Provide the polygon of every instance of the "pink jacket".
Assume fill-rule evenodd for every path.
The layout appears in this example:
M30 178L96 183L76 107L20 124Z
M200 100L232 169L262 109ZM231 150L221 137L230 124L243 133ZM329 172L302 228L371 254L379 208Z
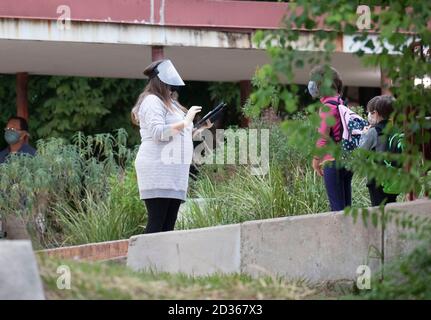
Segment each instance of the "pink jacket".
M332 136L335 141L340 141L342 133L342 125L340 115L337 106L327 103L327 101L338 101L340 97L338 96L328 96L320 98L320 102L330 108L328 112L324 112L322 107L319 111L319 114L321 121L318 131L320 134L320 138L317 140L316 147L321 148L328 144L328 139L332 139L331 138L330 132L332 132ZM330 115L335 119L335 123L332 127L328 125L326 120ZM333 160L333 156L328 154L323 157L323 160ZM342 101L339 102L342 103Z

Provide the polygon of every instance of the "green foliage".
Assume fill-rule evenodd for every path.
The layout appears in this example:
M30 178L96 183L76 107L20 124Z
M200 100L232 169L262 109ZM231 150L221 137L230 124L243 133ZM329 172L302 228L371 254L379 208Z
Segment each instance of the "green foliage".
M112 234L108 236L103 235L99 240L118 237L126 237L137 230L139 226L136 222L145 220L145 211L137 203L139 199L136 194L137 186L133 185L134 177L130 169L136 152L126 148L127 133L123 130L118 130L115 136L108 134L101 134L87 137L80 132L73 137L73 145L62 139L54 138L38 141L36 157L13 155L7 163L0 165L0 211L2 215L18 215L26 222L36 241L36 246L51 247L69 241L75 242L78 237L70 224L60 216L59 212L65 212L65 216L73 212L83 218L94 219L108 219L102 215L111 214L112 221L118 218L125 219L120 224L112 226ZM88 239L97 240L99 233L92 234L95 230L81 229L80 239L84 239L83 232ZM45 220L42 225L36 222L41 216ZM119 183L114 183L115 178ZM121 193L123 198L119 200Z
M111 132L115 129L125 128L129 135L129 145L133 145L139 142L139 135L132 127L130 120L130 111L145 84L142 80L97 78L54 76L42 76L30 75L28 86L28 95L30 119L29 123L32 139L35 141L41 138L58 137L69 139L78 131L90 134L105 132ZM0 103L2 110L0 117L1 123L5 123L8 117L15 115L16 106L15 99L15 76L0 75Z
M385 274L384 281L374 281L375 284L370 291L363 294L362 298L383 300L381 299L404 299L427 300L431 299L431 233L429 229L427 233L417 237L421 242L411 253L399 260L392 263L385 267Z
M29 122L31 137L32 141L54 137L69 139L78 131L88 134L102 133L107 132L111 133L118 128L124 128L128 134L128 146L134 146L140 142L139 132L132 125L130 119L130 111L146 83L143 79L121 79L31 75L29 78L28 89L29 111L30 115ZM192 82L187 82L187 86L181 89L180 100L184 106L199 105L203 106L202 114L209 112L215 104L222 100L230 104L224 115L223 122L228 125L236 125L241 116L240 101L240 91L238 83L208 82ZM15 76L11 75L0 75L0 104L2 112L0 114L0 124L5 124L8 118L16 113ZM5 147L4 141L0 140L0 149Z
M137 187L135 178L132 174L131 177L126 177L124 182L116 181L111 190L103 199L96 199L90 192L86 192L84 199L70 204L60 203L55 206L55 212L57 221L62 228L63 244L68 245L84 244L121 239L127 239L134 235L143 233L147 220L145 207L137 193ZM120 196L120 191L124 191L127 193ZM135 194L130 191L135 189Z
M217 100L223 98L224 102L228 104L236 106L240 106L240 89L238 83L222 82L216 82L210 84L208 88L211 100L217 102Z
M251 168L247 165L204 165L200 170L200 174L197 180L192 183L190 193L191 198L198 198L204 203L190 199L177 226L180 229L197 228L225 224L237 223L249 220L264 219L295 215L316 213L329 211L326 193L322 180L312 169L309 155L310 149L289 143L289 137L284 130L275 125L270 128L269 143L270 157L269 161L270 167L269 173L265 175L253 175ZM353 184L353 206L358 207L368 206L369 202L365 179L354 175ZM302 120L305 126L310 125L309 121ZM258 127L264 125L256 122L252 125Z
M0 117L0 122L5 124L8 118L14 115L16 110L15 77L8 75L0 75L0 110L1 108Z
M397 259L392 259L390 263L385 263L384 257L380 256L383 267L382 271L375 274L371 280L372 285L371 290L363 291L359 292L359 296L348 296L348 298L371 299L431 299L431 218L426 216L422 216L406 213L401 211L389 210L382 206L380 208L374 209L346 209L345 214L352 216L355 222L361 215L363 221L366 226L371 225L382 228L382 230L386 230L389 225L397 230L400 234L401 239L407 240L413 248L411 252ZM383 280L381 276L383 273Z
M240 86L238 83L230 82L214 82L209 84L208 89L209 94L212 102L215 105L223 101L228 104L228 108L224 111L223 118L224 127L230 125L236 125L241 117L242 113L241 107L240 92Z
M89 78L80 78L76 80L70 77L51 77L47 82L45 78L37 78L32 80L33 84L30 91L30 96L34 97L33 90L35 90L40 97L47 96L51 96L40 104L36 102L40 123L44 126L39 126L35 133L41 136L57 136L61 133L66 132L74 132L78 130L82 130L87 127L95 126L97 117L102 117L110 111L104 106L104 98L101 91L91 87ZM51 90L55 91L55 96L50 92Z
M206 166L197 182L193 183L192 195L204 202L199 204L196 200L189 199L190 204L185 209L177 225L178 229L187 229L237 223L252 220L267 219L286 216L305 214L310 214L329 211L326 193L322 181L314 172L308 163L291 161L284 171L281 166L273 164L268 175L253 175L248 167L239 167L228 173L215 169L211 172L211 165ZM355 176L353 181L354 195L354 201L353 205L361 207L369 205L369 201L366 187L365 180ZM230 177L223 181L226 176Z
M135 225L131 224L131 228L135 227L135 228L139 227L141 231L143 230L142 226L146 223L146 208L139 196L136 172L134 166L128 166L128 167L124 174L110 176L110 204L114 207L114 211L132 215L140 215L140 223Z

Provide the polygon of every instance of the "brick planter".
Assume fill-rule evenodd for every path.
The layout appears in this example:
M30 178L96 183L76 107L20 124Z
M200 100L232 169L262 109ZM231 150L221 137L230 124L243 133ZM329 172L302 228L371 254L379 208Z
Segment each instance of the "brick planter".
M128 251L128 247L129 239L124 239L126 240L121 240L97 243L88 244L73 246L51 249L37 251L37 254L45 254L49 256L67 259L94 261L119 260L123 260L127 255Z
M26 222L24 219L18 216L10 215L6 216L8 217L3 218L2 223L2 228L0 231L4 232L4 234L8 240L30 240L30 236L27 229Z

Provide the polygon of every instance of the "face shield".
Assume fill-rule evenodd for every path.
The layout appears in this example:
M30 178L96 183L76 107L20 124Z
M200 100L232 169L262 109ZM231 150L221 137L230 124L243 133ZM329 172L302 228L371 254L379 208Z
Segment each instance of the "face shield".
M170 60L165 60L159 64L156 69L157 76L162 82L171 86L184 86L185 84L172 63Z

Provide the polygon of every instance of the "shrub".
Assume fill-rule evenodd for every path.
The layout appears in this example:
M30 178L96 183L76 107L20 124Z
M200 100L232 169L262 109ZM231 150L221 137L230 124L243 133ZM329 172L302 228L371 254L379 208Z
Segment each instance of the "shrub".
M110 178L120 176L126 167L130 167L135 152L125 147L127 135L124 130L118 130L117 135L105 134L100 134L93 136L85 136L81 133L77 133L70 144L66 140L53 138L37 141L37 156L31 157L24 155L12 155L10 161L0 166L0 211L2 216L17 215L27 224L30 234L34 237L36 247L50 247L60 245L64 240L64 228L57 216L59 208L79 209L80 205L84 207L88 206L94 209L94 203L101 204L101 210L107 209L103 207L110 189ZM82 201L88 202L83 206Z

